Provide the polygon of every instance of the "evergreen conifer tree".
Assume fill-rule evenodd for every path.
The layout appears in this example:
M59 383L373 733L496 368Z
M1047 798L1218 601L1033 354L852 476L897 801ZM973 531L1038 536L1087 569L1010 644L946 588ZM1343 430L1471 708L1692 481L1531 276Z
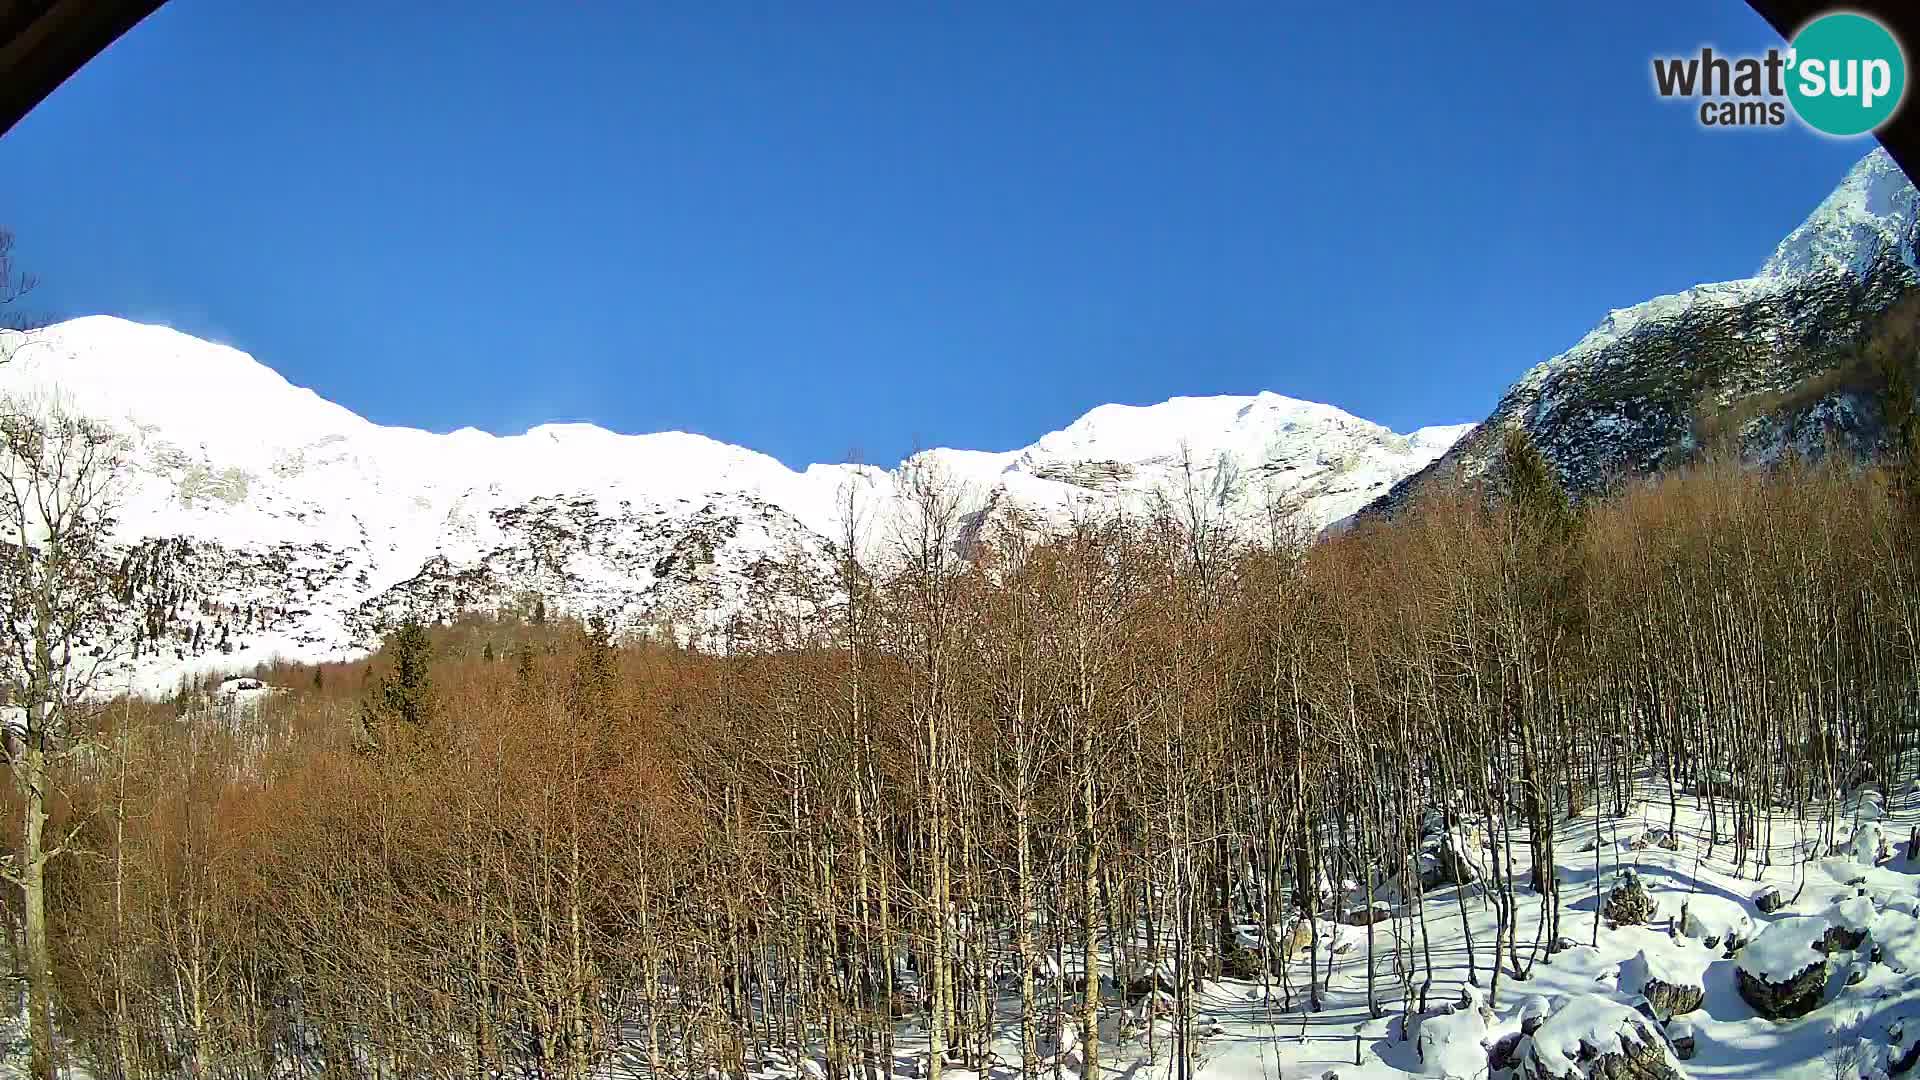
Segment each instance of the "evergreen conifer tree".
M579 728L596 733L602 755L611 754L613 735L617 728L615 715L617 673L612 630L606 617L595 614L583 632L581 646L568 690L567 704Z
M430 734L432 717L432 691L430 675L431 644L425 628L410 616L386 641L386 652L391 656L391 668L381 680L377 691L364 702L362 711L363 735L374 747L400 749L400 745L419 747Z
M1556 471L1524 428L1514 427L1506 431L1501 460L1506 479L1508 511L1513 524L1539 543L1556 546L1567 543L1577 534L1579 522L1578 515Z
M1916 400L1914 367L1920 360L1915 354L1918 349L1913 341L1894 338L1881 342L1874 360L1883 381L1882 406L1886 427L1886 438L1896 479L1904 498L1920 501L1920 401Z

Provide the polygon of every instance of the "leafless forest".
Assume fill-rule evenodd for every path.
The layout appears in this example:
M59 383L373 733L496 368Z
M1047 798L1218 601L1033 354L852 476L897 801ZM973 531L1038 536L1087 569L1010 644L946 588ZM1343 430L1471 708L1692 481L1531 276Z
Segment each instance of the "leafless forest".
M832 1077L857 1076L911 1030L931 1040L931 1070L981 1063L1010 1026L1030 1075L1065 1031L1088 1057L1136 1043L1177 1064L1185 1026L1142 1022L1189 1009L1193 982L1224 974L1271 983L1282 1013L1319 1007L1315 919L1387 927L1368 992L1377 1016L1421 1007L1434 989L1422 883L1480 876L1498 929L1467 940L1472 978L1498 998L1564 946L1560 867L1592 858L1558 841L1568 815L1653 794L1659 808L1707 807L1706 849L1748 871L1805 855L1773 833L1784 820L1836 821L1840 796L1865 779L1908 790L1920 679L1920 479L1910 419L1892 405L1890 458L1748 469L1706 460L1574 508L1523 438L1510 443L1502 485L1428 496L1398 516L1307 545L1278 526L1256 541L1226 528L1203 484L1141 519L1089 521L1046 541L1000 538L959 555L957 501L928 477L884 577L846 561L825 618L788 616L780 581L724 654L614 638L600 625L538 613L400 630L370 663L259 672L285 691L242 710L190 685L169 703L57 701L62 725L29 723L45 776L8 794L16 854L40 802L53 1016L68 1053L106 1077L588 1076L614 1066L658 1076L733 1076L787 1047L821 1051ZM85 582L34 577L16 550L13 572L50 597Z

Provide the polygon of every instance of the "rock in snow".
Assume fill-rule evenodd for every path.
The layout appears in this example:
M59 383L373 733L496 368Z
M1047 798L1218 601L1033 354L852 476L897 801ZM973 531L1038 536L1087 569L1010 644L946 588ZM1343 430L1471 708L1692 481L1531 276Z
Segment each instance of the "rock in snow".
M1789 1019L1804 1015L1821 1005L1828 976L1827 942L1833 923L1820 915L1783 918L1765 928L1740 952L1735 966L1739 993L1761 1015L1769 1019Z
M1519 1012L1522 1034L1532 1035L1549 1017L1552 1011L1551 1002L1545 996L1536 994L1528 996L1522 1003Z
M1480 991L1473 987L1463 987L1459 1002L1446 1006L1440 1013L1421 1019L1415 1042L1421 1065L1420 1075L1458 1080L1485 1075L1489 1059L1487 1041L1490 1033L1492 1016Z
M1653 1029L1651 1022L1627 1005L1600 995L1581 994L1561 1002L1552 1015L1522 1044L1516 1076L1530 1080L1675 1080L1682 1075L1663 1034Z
M1420 1075L1458 1080L1484 1075L1488 1064L1488 1053L1485 1043L1488 1028L1476 1010L1462 1010L1425 1019L1420 1025L1416 1045L1421 1064Z
M1900 1016L1889 1023L1887 1029L1889 1075L1900 1075L1911 1071L1916 1064L1920 1064L1920 1014Z
M1892 971L1903 974L1920 971L1920 919L1905 911L1890 908L1880 912L1872 928L1873 941L1880 953L1880 960ZM1920 1028L1915 1034L1920 1037Z
M1696 893L1681 899L1677 930L1681 935L1700 942L1707 947L1722 949L1730 956L1753 936L1753 921L1743 905L1731 899L1707 893Z
M1676 1056L1683 1061L1692 1059L1696 1053L1697 1043L1696 1031L1692 1022L1684 1019L1675 1021L1668 1025L1666 1033Z
M1609 893L1602 912L1607 921L1612 925L1644 925L1654 917L1657 911L1657 903L1652 897L1635 871L1630 869L1621 871L1619 882Z
M1704 971L1712 956L1695 950L1656 949L1650 952L1644 949L1621 965L1618 987L1622 994L1645 996L1657 1019L1663 1022L1698 1009L1705 999Z
M1860 825L1855 829L1849 842L1850 849L1854 859L1861 864L1872 866L1888 862L1892 856L1891 845L1881 827L1863 816Z
M1879 919L1879 913L1873 901L1866 896L1856 896L1835 901L1824 914L1831 926L1827 934L1825 951L1830 954L1836 951L1858 949L1865 943Z

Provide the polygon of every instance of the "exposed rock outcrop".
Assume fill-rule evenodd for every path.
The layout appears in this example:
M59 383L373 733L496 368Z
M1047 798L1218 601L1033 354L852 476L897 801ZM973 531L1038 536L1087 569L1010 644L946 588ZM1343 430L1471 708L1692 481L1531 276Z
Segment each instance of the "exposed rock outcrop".
M1613 925L1644 925L1653 919L1657 911L1657 904L1635 871L1629 870L1622 871L1620 881L1609 893L1602 912L1606 920Z

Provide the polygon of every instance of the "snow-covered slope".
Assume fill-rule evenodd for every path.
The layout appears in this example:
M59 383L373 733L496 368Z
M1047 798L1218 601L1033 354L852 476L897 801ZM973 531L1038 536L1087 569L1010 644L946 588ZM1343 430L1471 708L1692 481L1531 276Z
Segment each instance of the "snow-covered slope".
M1803 223L1784 239L1753 280L1757 288L1825 272L1845 273L1859 278L1867 275L1883 252L1893 250L1910 266L1914 265L1916 207L1920 205L1920 194L1885 149L1877 147L1854 166L1838 186Z
M1379 505L1391 508L1433 476L1478 477L1492 464L1507 428L1525 427L1575 492L1592 492L1623 476L1643 475L1690 458L1710 439L1727 438L1751 461L1769 461L1788 448L1817 453L1833 435L1858 450L1871 450L1880 439L1879 410L1870 388L1846 369L1858 359L1852 348L1871 328L1877 316L1920 283L1920 194L1883 148L1863 158L1751 278L1703 285L1614 311L1568 351L1538 364L1510 387L1492 414L1431 467L1402 483Z
M767 455L683 432L625 436L584 424L550 424L504 438L469 428L445 434L377 425L288 381L247 354L163 328L92 316L38 331L0 370L0 392L59 394L73 410L108 421L127 436L121 534L153 595L141 599L147 621L167 626L161 640L144 645L136 673L144 686L165 686L187 667L237 668L273 657L316 658L358 653L407 610L432 618L463 610L496 610L539 597L557 610L612 612L626 628L669 625L681 633L722 634L757 592L805 605L827 599L849 491L857 501L862 559L881 561L902 521L901 488L908 471L940 475L963 492L964 536L990 528L1042 528L1089 509L1143 511L1190 475L1210 489L1233 476L1226 514L1249 523L1277 503L1315 529L1344 518L1444 452L1466 427L1426 428L1404 436L1331 407L1270 395L1176 399L1153 406L1105 405L1024 449L1005 452L930 450L894 469L820 464L796 472Z

